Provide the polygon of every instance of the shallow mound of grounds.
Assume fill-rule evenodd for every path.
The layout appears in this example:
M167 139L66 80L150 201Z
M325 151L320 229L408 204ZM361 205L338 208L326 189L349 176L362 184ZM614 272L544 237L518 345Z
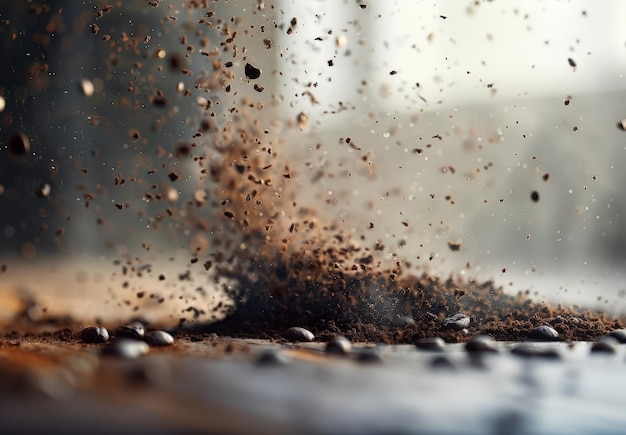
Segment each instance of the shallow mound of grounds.
M266 258L255 263L251 268L255 273L230 273L237 283L232 295L236 301L234 312L224 320L208 325L189 328L194 332L212 332L235 337L280 339L285 330L292 326L302 326L314 332L319 339L326 339L333 335L343 335L354 341L394 343L410 343L422 337L439 336L450 342L465 341L478 334L488 334L497 340L518 341L527 339L534 327L548 324L558 331L560 341L592 340L622 326L622 322L599 313L534 302L523 292L511 296L491 281L479 282L453 277L442 279L428 273L397 278L392 271L375 271L366 267L351 274L336 271L311 256L301 256L297 261L292 261L289 269L276 258ZM444 325L444 319L458 313L466 314L471 320L468 328L457 330Z

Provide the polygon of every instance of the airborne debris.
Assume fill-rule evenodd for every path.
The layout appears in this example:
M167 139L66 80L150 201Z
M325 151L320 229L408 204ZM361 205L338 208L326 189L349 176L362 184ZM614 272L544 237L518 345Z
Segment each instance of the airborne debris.
M258 68L249 63L246 63L244 70L245 74L246 77L251 80L255 80L259 78L261 75L261 70Z
M448 241L448 246L451 251L455 252L460 250L462 245L462 240L458 240L455 242Z
M538 191L532 191L530 196L532 201L534 202L538 202L540 198Z
M568 58L568 63L573 69L575 71L577 66L576 62L572 58Z

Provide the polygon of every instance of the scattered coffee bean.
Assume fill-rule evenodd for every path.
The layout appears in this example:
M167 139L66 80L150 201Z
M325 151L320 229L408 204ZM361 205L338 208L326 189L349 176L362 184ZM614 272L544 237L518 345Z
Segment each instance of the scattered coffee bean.
M532 357L550 359L560 359L561 356L557 349L546 347L536 345L527 343L523 343L516 346L511 349L512 354L524 357Z
M174 339L171 334L165 331L159 330L151 331L144 334L143 338L145 342L154 347L157 346L168 346L174 344Z
M470 318L466 314L459 313L452 316L445 318L443 322L444 327L456 330L460 330L464 329L468 327L470 323Z
M529 334L528 338L535 341L554 341L558 339L559 335L555 329L550 326L546 325L542 325L534 328Z
M105 343L109 341L109 333L107 329L103 327L97 327L91 326L83 329L80 333L80 337L83 342L88 343Z
M251 80L253 80L258 79L261 75L261 69L257 68L249 63L246 63L244 71L247 78Z
M478 335L470 341L465 344L465 348L468 353L484 353L488 352L497 353L498 351L496 342L489 336L485 335Z
M351 342L346 338L342 336L336 336L326 344L326 352L334 354L344 355L348 354L351 350Z
M137 322L133 322L129 324L122 325L116 329L115 336L118 338L127 338L131 339L140 340L144 337L145 329L141 323Z
M419 339L415 342L415 346L419 349L423 350L436 351L444 351L445 343L443 339L439 337L428 337Z
M614 354L617 352L620 342L616 338L609 336L605 336L600 338L595 342L594 342L590 350L591 353L599 353Z
M256 360L256 364L262 366L270 366L283 365L287 364L291 362L291 358L286 355L285 353L278 350L273 349L269 349L264 351L259 354Z
M283 335L285 339L291 342L310 342L314 340L314 334L310 331L304 328L300 327L291 327L285 331L284 335Z
M126 359L133 359L148 353L149 348L148 344L142 341L124 338L109 344L102 349L102 355L113 356Z
M608 336L612 337L618 340L622 344L626 343L626 329L618 329L612 331L608 333Z

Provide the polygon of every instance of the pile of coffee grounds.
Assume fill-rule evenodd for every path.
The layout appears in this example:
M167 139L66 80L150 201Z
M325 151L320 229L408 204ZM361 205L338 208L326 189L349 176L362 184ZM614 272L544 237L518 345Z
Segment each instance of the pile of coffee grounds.
M444 280L426 272L420 276L410 275L397 278L389 271L364 270L349 274L336 271L313 256L301 256L291 262L289 269L283 264L277 267L278 258L267 258L254 265L255 278L250 274L237 274L238 291L232 295L236 301L234 312L224 320L189 330L197 333L208 332L238 337L280 339L288 327L302 326L313 331L318 338L324 340L336 335L342 335L353 341L394 343L413 343L420 338L438 336L449 342L464 342L479 334L487 334L498 340L517 341L530 338L533 328L543 325L551 325L559 334L558 340L593 340L623 326L622 322L599 313L533 302L524 291L512 296L490 281L480 282L451 277ZM456 314L465 314L471 319L468 328L452 329L445 319Z

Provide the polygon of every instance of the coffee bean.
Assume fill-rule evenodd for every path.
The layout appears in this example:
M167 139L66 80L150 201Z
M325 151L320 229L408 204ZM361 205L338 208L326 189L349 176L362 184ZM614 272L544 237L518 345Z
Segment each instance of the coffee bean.
M119 357L125 359L133 359L148 353L149 347L147 343L133 339L123 338L107 345L102 350L103 355Z
M342 336L336 336L326 344L326 352L334 354L344 355L348 354L351 350L351 342L346 338Z
M537 341L554 341L558 339L559 335L555 329L550 326L546 325L542 325L534 328L530 333L528 338Z
M470 319L466 314L459 313L452 316L445 318L443 322L444 327L456 330L460 330L464 329L468 327L470 323Z
M276 366L283 365L287 364L291 362L291 358L286 355L285 353L278 350L273 349L269 349L264 351L259 354L256 360L256 364L262 366Z
M543 347L536 345L527 343L523 343L516 346L511 349L512 354L524 357L542 358L549 359L560 359L561 357L560 353L556 349L552 348Z
M618 340L622 344L626 343L626 329L618 329L612 331L608 333L608 336L612 337Z
M261 75L261 69L257 68L249 63L246 63L244 71L247 78L251 80L253 80L258 79Z
M468 353L484 353L488 352L497 353L498 351L496 342L489 336L485 335L478 335L470 341L465 344L465 348Z
M30 151L30 141L28 137L24 133L20 132L13 135L9 139L8 148L11 154L18 156L24 155Z
M600 338L595 342L594 342L590 350L591 353L601 353L614 354L617 352L620 342L616 338L609 336L605 336Z
M287 329L283 335L285 339L291 342L310 342L314 340L314 334L310 331L304 328L300 327L292 327Z
M116 329L115 336L119 338L127 338L131 339L140 340L144 337L145 329L141 323L137 322L133 322L129 324L122 325Z
M415 342L415 346L419 349L423 350L436 351L443 351L445 347L445 343L443 339L439 337L429 337L425 338L421 338Z
M109 341L109 333L107 329L103 327L97 327L91 326L83 329L80 333L80 337L83 342L88 343L105 343Z
M145 342L154 347L157 346L168 346L174 344L174 338L170 334L165 331L159 330L151 331L144 334L143 338Z

